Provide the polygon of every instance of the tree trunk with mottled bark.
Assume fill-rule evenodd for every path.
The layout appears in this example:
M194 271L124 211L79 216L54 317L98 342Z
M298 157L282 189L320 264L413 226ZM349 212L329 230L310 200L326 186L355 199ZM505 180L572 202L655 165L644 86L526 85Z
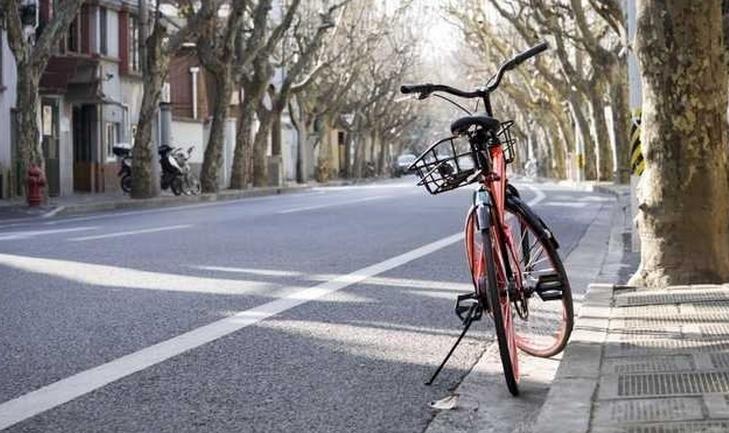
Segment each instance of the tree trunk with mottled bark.
M156 155L152 133L154 122L157 118L162 86L167 75L169 63L169 57L162 52L163 31L158 27L148 39L145 50L146 56L146 65L143 77L143 85L144 91L135 138L133 153L133 169L131 198L148 198L156 196L158 192L153 167Z
M630 139L629 135L631 119L627 78L627 59L621 58L615 66L609 86L609 94L613 117L612 127L615 139L615 148L617 163L616 172L617 170L616 183L628 183L630 179Z
M210 129L210 136L205 151L200 180L203 192L216 192L220 189L219 174L220 168L223 162L223 154L225 123L228 116L228 109L231 95L233 88L233 81L231 68L231 64L223 64L216 74L211 74L214 81L214 85L216 94L212 111L213 117Z
M613 153L605 117L605 103L601 91L595 89L589 93L589 100L592 128L594 139L597 144L596 153L597 180L607 180L613 178Z
M643 101L642 112L642 145L646 165L638 191L639 210L638 219L641 241L641 265L630 283L653 288L679 284L729 282L729 193L726 113L727 101L727 67L722 58L721 1L644 0L638 2L637 46L642 78Z
M259 123L258 129L256 132L253 144L252 184L256 187L269 186L268 169L268 145L272 122L271 123L272 112L264 107L260 106L257 112Z
M575 95L570 97L570 108L575 120L576 125L582 139L584 148L581 156L586 180L593 180L597 178L595 146L590 129L590 125L583 111L583 105L580 97Z
M238 130L236 136L236 144L232 169L231 174L231 189L247 189L250 183L250 177L251 169L250 164L252 156L253 140L253 125L255 113L256 101L249 99L244 99L240 108L240 114L238 118Z

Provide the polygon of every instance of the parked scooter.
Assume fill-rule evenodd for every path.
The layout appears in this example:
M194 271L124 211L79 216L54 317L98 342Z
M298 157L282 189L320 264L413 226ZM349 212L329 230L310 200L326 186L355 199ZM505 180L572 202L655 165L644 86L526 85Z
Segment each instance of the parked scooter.
M192 171L188 162L195 147L188 148L186 152L181 148L174 148L165 144L158 149L158 154L160 158L161 174L161 187L163 191L169 189L176 195L198 195L201 191L201 186L199 180ZM118 174L120 178L121 189L128 194L131 190L132 180L132 155L131 150L128 145L120 144L113 148L114 154L120 158L120 168Z
M120 167L117 174L120 179L120 185L122 190L126 193L130 193L132 185L131 171L132 159L131 146L127 143L119 143L113 147L112 151L120 159Z
M198 195L201 191L201 186L199 181L192 171L188 162L195 147L188 148L186 153L182 148L173 148L167 145L159 147L158 152L162 169L161 182L161 187L164 191L168 188L176 195L184 194L189 195Z

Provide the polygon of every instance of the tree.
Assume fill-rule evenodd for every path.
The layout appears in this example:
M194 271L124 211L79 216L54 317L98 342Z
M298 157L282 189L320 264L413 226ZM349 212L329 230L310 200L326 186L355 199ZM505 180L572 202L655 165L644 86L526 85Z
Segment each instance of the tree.
M197 41L198 53L201 62L210 75L214 84L215 94L212 113L213 117L201 172L201 186L203 192L216 192L219 187L218 176L223 154L224 128L229 106L231 94L234 88L236 67L242 67L243 59L236 59L236 42L240 43L240 34L245 21L245 10L248 2L244 0L234 0L230 5L229 15L226 20L210 20L200 34Z
M54 5L54 12L49 22L44 25L40 34L33 44L32 38L25 38L20 13L21 4L20 0L2 0L2 9L5 13L9 46L15 58L17 70L17 94L16 107L17 147L21 173L24 176L26 168L32 165L43 167L43 157L41 143L39 139L38 110L39 102L38 98L39 82L58 41L67 30L77 14L84 0L68 0Z
M641 70L643 95L642 144L646 167L638 188L639 211L638 218L641 241L641 265L630 283L650 287L678 284L725 282L729 280L729 193L726 113L727 105L727 67L723 60L721 0L693 2L680 0L642 0L637 3L637 52Z
M252 19L252 29L244 44L239 40L237 72L235 78L237 83L243 88L244 96L240 106L238 115L236 141L233 164L231 172L231 189L243 189L248 188L251 178L253 151L253 123L259 106L270 81L273 71L268 58L275 47L281 40L293 21L301 0L294 0L286 6L285 14L279 23L269 32L269 13L271 9L271 0L258 0Z
M156 180L153 175L153 166L155 153L152 147L152 127L159 105L162 87L168 73L170 57L181 48L183 43L192 40L203 28L205 24L215 17L222 0L205 0L197 11L193 11L192 0L182 0L175 3L186 22L171 35L167 35L167 28L172 22L161 13L162 0L156 1L152 17L147 17L147 0L140 0L140 51L142 55L143 86L144 90L137 127L133 157L134 171L131 198L148 198L157 195ZM147 29L149 25L152 30L148 34Z

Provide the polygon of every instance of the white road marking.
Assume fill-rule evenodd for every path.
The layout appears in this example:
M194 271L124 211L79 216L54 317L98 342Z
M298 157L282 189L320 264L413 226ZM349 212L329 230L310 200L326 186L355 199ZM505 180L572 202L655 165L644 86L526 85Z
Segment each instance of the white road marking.
M464 283L416 279L395 278L387 277L370 277L365 282L370 285L409 288L433 290L458 291L470 290L472 287L472 283ZM309 281L327 281L340 277L342 274L307 274L303 272L245 268L210 266L190 266L196 269L209 270L230 273L240 273L254 275L278 277L289 277L298 278Z
M54 216L60 212L65 209L65 206L60 206L52 210L41 215L41 218L50 218Z
M129 236L149 233L153 233L165 231L176 230L192 227L192 225L177 225L173 226L166 226L154 228L144 229L129 231L109 233L101 235L87 236L67 239L70 241L83 241L94 240L118 237Z
M552 202L547 202L542 205L545 206L558 207L577 208L583 208L588 206L588 203L584 202L568 202L554 201Z
M285 214L303 211L314 210L325 208L364 202L369 201L390 197L389 196L377 195L379 196L373 196L360 199L330 203L319 205L300 207L288 209L276 212L276 213L281 214Z
M593 202L607 202L614 201L614 198L601 196L587 196L579 198L580 201Z
M272 290L280 288L281 284L275 284L255 281L211 278L146 271L121 267L78 262L74 261L33 257L5 254L0 254L0 265L2 265L29 272L43 274L83 284L121 289L137 289L197 293L229 295L250 294L256 292L264 292L269 295Z
M0 430L4 429L91 392L113 382L148 368L178 355L235 332L310 301L318 299L442 249L463 239L463 233L459 232L402 254L312 287L299 290L287 296L209 324L109 362L58 381L4 403L0 404ZM537 196L527 204L533 205L544 199L544 193L531 187Z
M193 265L192 268L204 270L216 271L234 273L241 273L254 275L278 277L297 277L306 275L300 272L263 269L241 268L232 267L210 266L203 266Z
M98 228L94 226L95 227L81 227L62 229L34 230L19 231L9 232L4 232L0 233L0 240L9 240L22 239L39 236L43 236L62 233L76 232L81 231L94 230Z
M8 427L98 389L108 384L193 349L305 303L325 296L439 250L463 239L463 234L459 232L384 261L336 278L315 286L297 291L288 296L239 313L130 354L56 382L4 403L0 404L0 430Z

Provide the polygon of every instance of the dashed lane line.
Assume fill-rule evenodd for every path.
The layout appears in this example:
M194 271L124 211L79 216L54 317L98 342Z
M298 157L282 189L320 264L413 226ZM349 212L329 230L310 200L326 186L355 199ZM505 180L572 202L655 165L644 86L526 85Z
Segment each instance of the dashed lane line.
M173 226L167 226L152 228L129 231L117 232L109 233L100 235L86 236L67 239L70 241L85 241L103 239L136 235L161 232L165 231L178 230L192 227L192 225L175 225Z

